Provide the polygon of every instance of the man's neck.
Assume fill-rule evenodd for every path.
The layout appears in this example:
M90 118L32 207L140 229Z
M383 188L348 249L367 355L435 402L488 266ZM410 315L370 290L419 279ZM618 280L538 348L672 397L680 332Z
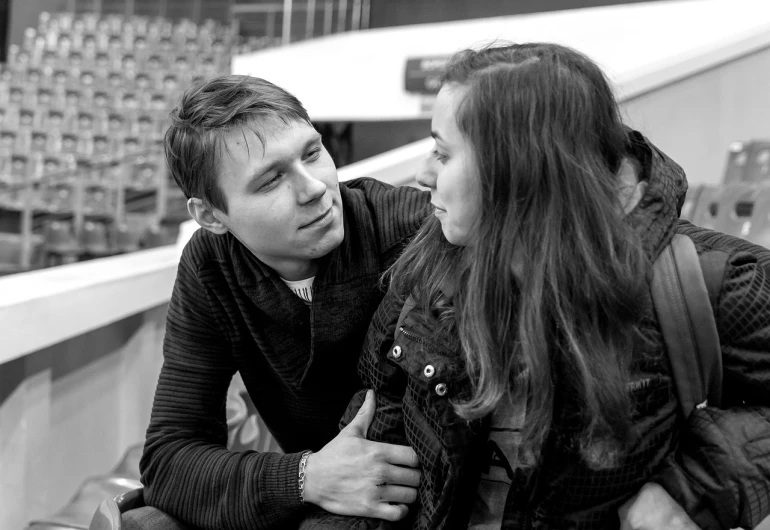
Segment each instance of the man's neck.
M282 279L290 281L295 281L307 279L315 276L318 270L318 264L316 260L299 261L291 260L270 262L260 258L264 263L275 271Z

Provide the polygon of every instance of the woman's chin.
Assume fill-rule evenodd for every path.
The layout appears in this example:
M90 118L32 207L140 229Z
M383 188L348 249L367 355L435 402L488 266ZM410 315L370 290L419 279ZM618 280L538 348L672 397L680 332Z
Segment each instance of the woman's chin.
M442 230L445 237L448 242L453 245L458 246L467 246L467 237L463 234L458 234L457 231L447 228L442 222Z

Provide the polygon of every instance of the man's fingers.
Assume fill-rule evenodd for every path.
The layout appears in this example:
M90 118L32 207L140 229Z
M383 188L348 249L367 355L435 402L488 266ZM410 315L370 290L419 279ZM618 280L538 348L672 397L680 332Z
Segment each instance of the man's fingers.
M380 503L372 517L373 517L389 521L397 521L403 519L408 513L408 507L403 504L394 504Z
M368 390L366 394L365 400L358 411L356 417L342 430L353 434L353 435L361 438L365 438L370 425L373 419L376 408L376 399L372 390Z
M405 486L415 488L420 484L421 472L413 468L391 465L389 465L385 471L384 476L384 480L387 484Z
M386 485L379 488L378 500L389 503L402 504L411 504L417 500L417 490L414 488L392 485Z
M388 463L400 466L406 466L414 468L419 467L419 462L416 454L412 447L388 444L380 444L383 456L383 460Z

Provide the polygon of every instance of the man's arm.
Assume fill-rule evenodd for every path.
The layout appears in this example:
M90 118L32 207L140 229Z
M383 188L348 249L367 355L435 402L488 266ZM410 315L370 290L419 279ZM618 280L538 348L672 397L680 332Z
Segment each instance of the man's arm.
M299 496L298 474L301 452L286 455L254 452L234 453L226 449L227 435L225 406L227 389L236 370L224 322L218 322L216 315L223 314L215 299L210 299L189 258L183 257L169 308L164 346L164 362L157 388L143 456L140 465L147 503L186 523L205 529L273 528L296 522L307 511ZM306 486L306 501L345 513L360 513L374 517L397 518L403 510L388 504L414 501L400 488L379 488L384 473L393 486L414 487L419 479L419 472L408 467L416 466L416 454L409 448L379 444L364 439L370 416L365 416L308 459L310 476ZM313 476L313 468L323 471Z
M364 198L363 204L354 201L350 206L354 208L365 207L372 217L377 235L383 273L395 261L418 230L432 210L430 204L430 193L410 186L396 187L368 177L363 177L342 183L350 192L361 194Z
M363 403L352 419L336 438L308 460L305 493L306 501L316 505L333 514L349 516L361 516L392 521L400 520L408 514L408 505L416 500L420 474L415 468L418 464L416 455L410 447L367 441L366 435L377 407L374 393L369 389ZM341 466L336 463L346 459L354 466ZM367 473L355 472L355 468L366 469Z
M189 260L183 257L169 307L164 345L164 361L157 387L143 455L140 466L146 502L189 524L202 528L221 529L253 529L279 526L300 516L303 508L298 495L297 472L300 454L254 453L236 453L226 450L227 432L225 407L227 390L235 370L226 333L215 319L216 311Z
M404 427L402 403L407 384L406 377L402 370L387 360L385 353L394 336L401 307L397 304L394 291L390 289L373 317L359 362L359 371L364 385L374 390L362 391L354 395L341 421L342 434L356 426L359 436L368 438L377 450L393 451L395 455L402 453L400 457L383 459L391 465L381 467L374 485L380 485L374 492L374 502L384 503L385 492L403 495L406 500L393 508L398 508L398 517L385 517L356 510L338 510L331 502L321 506L327 510L312 513L301 523L300 530L390 530L410 527L412 519L403 519L407 514L407 506L416 500L420 476L419 472L407 466L418 466L418 460L414 450L406 445L407 441ZM325 471L318 469L316 473L321 476ZM361 421L362 416L368 418L366 422ZM412 461L406 459L407 454ZM371 488L372 483L365 486ZM360 429L363 424L366 428Z

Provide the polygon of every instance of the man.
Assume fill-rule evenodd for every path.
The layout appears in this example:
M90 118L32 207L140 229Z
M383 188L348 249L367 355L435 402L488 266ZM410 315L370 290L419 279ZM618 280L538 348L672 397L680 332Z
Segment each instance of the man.
M156 528L186 527L255 529L292 527L306 513L305 505L316 505L335 513L395 520L405 517L408 504L415 501L419 475L416 456L411 448L367 441L364 437L375 408L373 395L352 425L339 433L337 424L351 396L360 386L356 368L360 347L371 317L384 293L378 281L428 213L429 195L412 188L395 188L368 178L340 185L335 167L299 100L265 80L243 76L226 76L187 89L173 115L164 143L171 173L188 198L188 211L201 226L184 250L169 308L162 366L140 469L148 507L125 513L125 527ZM233 453L226 449L225 401L228 385L237 370L260 414L285 453Z

